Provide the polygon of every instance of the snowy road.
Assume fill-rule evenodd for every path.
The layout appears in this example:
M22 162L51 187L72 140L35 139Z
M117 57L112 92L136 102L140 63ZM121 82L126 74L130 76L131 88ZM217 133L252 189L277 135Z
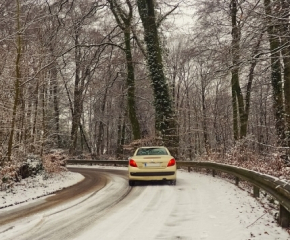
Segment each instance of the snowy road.
M247 193L224 180L196 173L188 173L184 171L178 171L178 181L176 187L164 184L141 184L131 189L128 185L126 175L109 173L104 173L109 180L107 186L95 193L53 209L0 227L0 239L27 240L47 239L104 240L130 240L171 239L214 240L245 240L250 239L273 240L277 239L282 240L290 239L286 231L282 229L274 222L272 217L262 208L260 204Z

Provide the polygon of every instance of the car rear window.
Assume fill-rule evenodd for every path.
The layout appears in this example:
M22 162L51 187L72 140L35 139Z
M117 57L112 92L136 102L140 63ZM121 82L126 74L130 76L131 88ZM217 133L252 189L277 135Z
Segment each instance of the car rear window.
M168 155L167 151L165 150L167 149L159 148L142 148L138 150L136 155Z

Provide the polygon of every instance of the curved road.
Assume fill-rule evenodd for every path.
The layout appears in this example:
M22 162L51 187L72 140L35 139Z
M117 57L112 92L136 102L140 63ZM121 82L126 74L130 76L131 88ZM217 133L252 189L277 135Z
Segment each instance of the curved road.
M83 168L77 169L72 168L68 170L73 172L77 172L81 174L85 177L84 180L75 185L59 191L54 194L53 196L47 197L45 201L40 201L29 205L22 208L18 208L1 214L0 222L0 226L16 220L25 217L29 216L48 209L67 202L81 197L92 192L96 192L101 189L106 185L107 179L105 175L101 174L96 174L96 169L81 169ZM120 173L124 176L124 171Z
M178 172L178 182L176 186L171 186L164 184L141 184L133 188L128 186L127 171L118 169L70 168L71 171L79 172L85 176L85 180L80 183L59 192L55 195L47 198L43 201L15 212L8 212L0 221L0 239L35 240L51 239L56 240L93 240L98 239L103 240L182 239L205 240L246 240L250 239L271 240L286 240L290 236L276 224L270 216L266 214L260 204L247 193L237 188L232 184L224 180L196 173Z
M19 221L27 221L27 225L32 221L37 221L37 230L28 229L29 231L22 232L17 236L16 234L13 239L66 239L67 235L71 235L71 230L69 234L65 232L63 237L50 238L56 234L61 237L63 230L63 222L56 224L59 228L58 230L54 227L53 234L50 229L41 230L40 225L46 225L43 223L54 215L63 213L64 216L69 216L68 212L72 209L80 208L79 206L92 203L92 200L99 191L106 187L112 187L112 182L117 178L127 184L126 171L118 170L104 170L80 168L69 168L70 171L80 173L85 177L84 180L72 186L57 192L54 195L47 197L43 200L37 201L31 204L1 213L0 222L0 226L5 225L9 225L1 232L0 230L0 240L4 239L1 234L17 229L17 225ZM79 226L88 222L88 219L93 219L103 211L104 209L117 203L125 197L130 192L130 188L125 183L123 188L111 193L115 196L108 196L112 200L107 201L94 211L79 214L78 217L72 216L70 220L64 224L75 229L81 228ZM75 221L77 226L72 226ZM81 224L77 223L79 220Z

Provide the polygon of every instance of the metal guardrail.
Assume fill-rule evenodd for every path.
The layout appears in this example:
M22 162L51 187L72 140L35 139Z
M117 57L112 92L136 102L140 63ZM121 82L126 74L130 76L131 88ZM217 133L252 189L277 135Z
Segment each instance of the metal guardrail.
M99 164L116 165L122 165L127 166L128 164L128 160L95 160L79 159L71 159L66 161L67 164L84 164L95 165Z
M280 225L284 228L289 227L290 221L290 185L286 182L272 176L264 174L254 171L229 165L222 164L210 162L177 161L177 167L188 167L188 172L191 168L202 168L211 169L214 177L217 171L224 172L236 176L236 185L238 185L240 179L245 180L253 185L254 197L259 197L259 189L262 189L271 195L279 202L280 206L280 212L278 221ZM88 164L93 165L98 164L116 165L128 166L128 160L67 160L67 164Z

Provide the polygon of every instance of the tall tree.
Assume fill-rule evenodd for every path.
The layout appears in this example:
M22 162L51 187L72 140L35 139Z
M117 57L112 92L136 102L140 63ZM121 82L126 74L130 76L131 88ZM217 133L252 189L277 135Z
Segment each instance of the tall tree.
M171 97L169 91L168 83L167 83L163 68L162 51L159 38L158 31L158 25L156 21L154 0L137 0L139 15L140 15L144 30L144 39L146 44L147 50L147 60L153 88L154 94L155 116L155 127L157 134L162 136L164 143L170 147L177 149L178 144L177 127L175 112L173 106Z
M124 48L125 53L127 69L127 81L126 79L127 87L127 99L128 113L131 124L133 135L133 139L136 140L141 138L140 126L138 120L136 111L135 94L135 81L134 66L132 54L131 39L131 25L133 14L133 8L130 0L125 0L129 11L128 13L121 7L121 3L116 0L109 0L111 10L115 18L118 25L122 30L124 36L125 44L125 50Z
M290 146L290 57L289 59L290 53L290 44L289 46L290 40L290 26L289 22L290 10L290 5L289 1L284 0L280 0L280 15L279 13L280 25L281 25L280 30L281 43L282 51L282 56L284 68L284 82L285 114L285 125L286 123L285 132L285 143L289 148Z
M11 127L9 139L8 143L8 147L7 156L9 162L11 159L13 144L14 135L16 120L17 111L17 107L19 103L20 92L21 90L20 83L21 79L20 62L22 51L21 35L20 14L20 1L16 0L16 33L17 31L16 38L16 48L17 52L16 57L15 71L14 96L14 100L12 116Z
M243 95L241 90L239 77L240 61L240 45L241 31L238 19L237 20L238 4L238 0L231 0L231 10L232 32L232 64L233 64L231 72L232 76L231 78L232 90L232 94L233 116L233 123L234 135L235 141L246 136L246 132L247 124L245 120L244 102ZM240 132L238 129L238 123L240 123ZM239 122L238 120L239 117Z
M280 140L280 144L285 145L285 133L284 112L283 94L282 79L282 71L280 59L280 55L279 46L280 48L279 29L280 27L275 16L277 16L277 11L275 14L275 10L279 9L279 1L264 0L264 6L266 15L267 23L267 29L270 48L271 54L271 80L273 92L273 106L275 118L275 126L277 134Z
M70 153L75 154L77 147L78 131L80 127L81 123L81 117L83 113L84 107L85 94L92 79L92 77L97 68L100 56L106 47L95 44L91 44L97 47L95 48L91 48L84 34L87 30L85 26L91 21L93 21L93 17L95 16L95 12L101 7L93 2L80 2L79 5L72 9L70 14L73 21L71 28L71 35L73 43L74 62L75 66L73 96L71 106L72 117ZM95 42L101 39L94 39Z

